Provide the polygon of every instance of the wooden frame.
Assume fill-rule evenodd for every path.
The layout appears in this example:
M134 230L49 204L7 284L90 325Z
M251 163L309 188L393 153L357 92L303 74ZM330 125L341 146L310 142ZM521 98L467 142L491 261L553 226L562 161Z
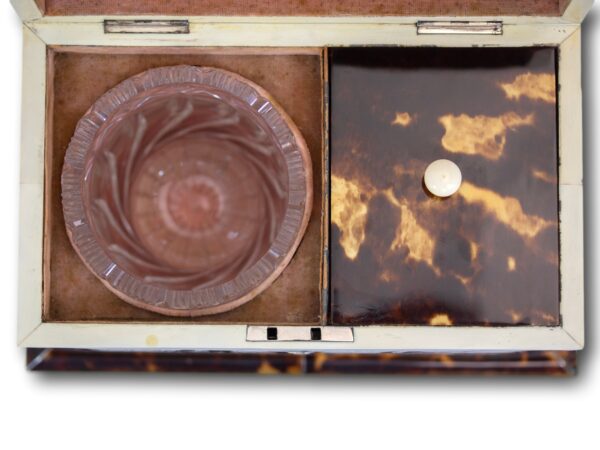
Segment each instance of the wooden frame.
M23 21L23 106L22 115L19 271L19 303L18 344L23 347L62 347L79 348L232 350L245 351L307 351L400 352L409 350L432 351L462 351L580 350L584 344L582 135L580 75L581 34L580 23L592 4L592 0L572 0L563 17L514 17L468 18L468 20L503 20L503 35L416 35L416 17L354 18L321 18L189 17L190 33L159 35L103 34L103 16L43 17L33 0L11 0ZM516 46L549 45L558 47L559 63L558 82L561 90L558 97L561 306L562 327L486 327L374 326L354 327L354 342L246 342L246 325L204 325L173 323L148 324L82 323L47 323L42 321L43 295L42 256L43 252L44 168L46 89L46 49L48 45L143 46L343 46L347 45L460 46ZM451 20L447 18L428 18L428 20Z

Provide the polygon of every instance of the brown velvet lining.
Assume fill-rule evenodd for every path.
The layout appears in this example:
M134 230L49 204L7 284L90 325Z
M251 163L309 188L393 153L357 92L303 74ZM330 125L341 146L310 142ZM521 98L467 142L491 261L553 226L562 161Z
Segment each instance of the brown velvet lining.
M44 321L187 321L209 323L312 324L319 322L321 313L320 294L322 231L321 221L322 169L322 58L320 50L304 49L231 49L132 48L120 49L103 47L55 49L49 51L49 107L46 152L46 220L44 270ZM103 286L87 269L73 250L65 232L60 193L60 179L64 154L79 118L107 90L127 78L151 67L185 64L217 67L232 71L255 82L270 92L292 118L306 139L312 158L314 178L314 207L305 237L289 266L270 288L249 303L227 313L192 319L175 319L138 309L122 301Z
M45 7L47 15L115 15L119 14L192 15L245 16L336 16L344 15L359 16L425 16L452 15L456 16L523 15L560 16L570 1L566 0L379 0L375 1L365 0L148 0L45 0ZM36 0L43 4L44 0Z

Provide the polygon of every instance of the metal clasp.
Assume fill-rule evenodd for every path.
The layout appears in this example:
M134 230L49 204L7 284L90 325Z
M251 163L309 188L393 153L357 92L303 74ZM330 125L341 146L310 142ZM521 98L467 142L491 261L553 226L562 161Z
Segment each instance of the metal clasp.
M416 25L417 29L417 34L421 35L428 34L466 34L489 35L501 35L503 32L503 21L418 21Z
M147 34L189 34L189 20L153 20L149 19L131 20L107 20L104 20L104 33Z

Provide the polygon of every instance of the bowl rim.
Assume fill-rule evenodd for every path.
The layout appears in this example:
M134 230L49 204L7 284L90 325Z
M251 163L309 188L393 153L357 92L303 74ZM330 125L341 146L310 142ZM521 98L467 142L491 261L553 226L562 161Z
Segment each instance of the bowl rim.
M66 152L61 175L61 195L66 231L73 248L85 265L110 291L131 305L168 316L191 317L215 314L232 310L250 301L272 285L290 263L306 231L312 210L313 198L313 177L310 151L300 131L291 118L273 97L261 86L233 72L209 66L176 65L152 68L124 80L99 97L79 120ZM119 267L99 244L95 234L87 222L88 218L84 206L83 183L85 175L85 163L88 153L92 149L97 132L123 105L151 90L161 86L178 84L184 85L195 84L204 85L213 90L220 90L242 101L272 130L288 168L288 187L296 187L288 190L288 200L283 220L268 250L252 266L237 274L233 280L206 288L179 290L150 285ZM152 293L154 300L147 298Z

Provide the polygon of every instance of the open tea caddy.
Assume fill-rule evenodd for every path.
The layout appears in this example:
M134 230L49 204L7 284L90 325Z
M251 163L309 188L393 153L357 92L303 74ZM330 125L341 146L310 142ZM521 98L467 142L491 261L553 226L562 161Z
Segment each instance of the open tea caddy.
M410 373L574 373L576 352L584 346L581 60L581 22L593 2L586 0L499 1L314 1L301 2L129 1L11 0L23 22L23 94L18 343L28 350L28 368L39 370L223 370L271 373L405 372ZM235 80L264 100L252 112L274 111L289 140L277 143L281 151L292 145L300 156L267 174L270 181L280 175L298 211L293 236L267 281L231 307L212 308L205 314L186 313L186 304L173 302L179 313L144 307L114 276L122 265L117 258L109 270L97 270L73 237L74 224L65 200L65 179L70 182L69 161L83 128L98 119L94 134L113 113L99 114L97 104L128 82L173 69L170 80L207 83L198 72L213 70ZM180 170L170 191L201 194L215 187L214 180L242 179L238 191L252 192L252 170L243 168L212 180ZM205 260L182 260L174 249L154 252L186 271L208 266ZM162 158L167 165L186 152L173 149L131 173L142 173ZM96 165L96 180L109 179L110 164ZM176 223L190 225L189 217L169 210ZM222 288L208 300L218 303L231 291ZM218 192L200 203L210 211ZM138 134L126 125L130 149ZM240 201L237 208L264 211ZM146 226L132 215L136 231ZM140 279L156 281L141 271ZM302 175L293 179L291 166ZM215 154L227 154L227 144Z

